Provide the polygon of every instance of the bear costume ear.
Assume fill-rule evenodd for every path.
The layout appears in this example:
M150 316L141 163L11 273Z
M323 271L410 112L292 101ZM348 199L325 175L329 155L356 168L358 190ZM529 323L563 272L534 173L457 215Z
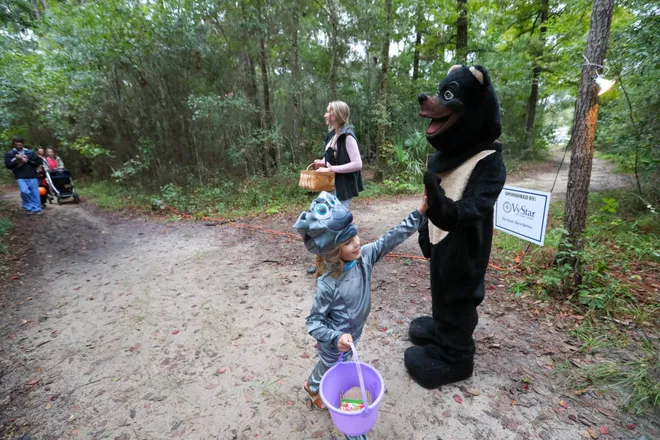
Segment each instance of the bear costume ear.
M470 71L473 75L482 85L486 86L490 85L490 79L487 70L482 66L477 65L469 68Z
M454 71L463 67L465 66L458 64L450 67L447 73L448 74L449 74Z

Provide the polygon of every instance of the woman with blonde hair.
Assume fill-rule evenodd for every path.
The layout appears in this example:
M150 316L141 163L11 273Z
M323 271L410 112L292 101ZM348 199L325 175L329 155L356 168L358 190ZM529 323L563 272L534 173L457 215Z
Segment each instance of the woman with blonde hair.
M335 190L334 194L341 203L348 208L350 207L350 199L357 196L364 189L361 172L362 162L354 129L349 123L350 111L349 107L344 101L333 101L328 104L324 118L329 130L325 139L324 159L315 160L314 165L318 172L335 172Z

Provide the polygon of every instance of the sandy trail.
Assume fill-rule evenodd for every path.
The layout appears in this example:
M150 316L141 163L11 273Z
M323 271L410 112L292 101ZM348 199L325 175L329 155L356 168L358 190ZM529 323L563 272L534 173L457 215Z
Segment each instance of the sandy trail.
M314 282L304 271L310 260L297 241L228 226L208 227L198 223L160 223L151 219L127 218L103 213L88 205L50 206L42 217L15 216L14 222L43 232L29 237L30 257L12 268L18 279L3 287L0 326L0 398L2 439L28 432L32 439L142 439L340 439L327 413L310 409L301 386L316 361L313 339L304 331L304 319L310 308ZM401 362L408 343L406 333L410 318L431 312L426 261L387 258L374 269L372 312L359 348L362 360L376 366L386 380L387 392L372 439L576 439L607 425L610 438L660 438L657 419L634 420L638 427L627 429L632 420L617 411L617 397L590 392L577 396L554 375L564 361L590 361L590 357L578 354L578 344L551 322L545 322L528 310L518 309L496 272L489 273L487 298L479 313L477 371L471 380L430 392L410 381ZM416 205L416 198L356 201L354 209L364 243L369 242L401 219ZM290 232L293 216L254 222L273 229ZM414 236L396 251L420 255ZM3 195L17 206L16 192Z

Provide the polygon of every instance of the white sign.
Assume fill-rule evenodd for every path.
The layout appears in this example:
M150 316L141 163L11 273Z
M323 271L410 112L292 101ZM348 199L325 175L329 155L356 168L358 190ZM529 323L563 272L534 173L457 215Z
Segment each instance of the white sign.
M495 206L495 228L530 242L543 246L551 193L540 191L504 186Z

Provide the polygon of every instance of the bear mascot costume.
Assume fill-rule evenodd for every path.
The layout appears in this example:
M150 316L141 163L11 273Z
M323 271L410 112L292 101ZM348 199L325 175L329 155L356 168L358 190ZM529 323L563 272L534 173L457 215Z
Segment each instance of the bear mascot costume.
M484 279L490 255L493 232L494 206L505 182L506 175L501 146L496 140L502 134L498 102L487 71L482 67L453 66L446 77L439 85L437 96L419 95L420 116L431 120L426 132L427 140L437 151L430 160L424 179L429 208L427 213L428 221L420 230L419 243L423 253L430 261L430 272L432 299L432 316L418 317L411 322L409 329L410 340L417 346L407 348L404 361L410 376L424 388L434 388L469 378L473 374L475 350L473 332L478 322L477 307L483 300L485 292Z

